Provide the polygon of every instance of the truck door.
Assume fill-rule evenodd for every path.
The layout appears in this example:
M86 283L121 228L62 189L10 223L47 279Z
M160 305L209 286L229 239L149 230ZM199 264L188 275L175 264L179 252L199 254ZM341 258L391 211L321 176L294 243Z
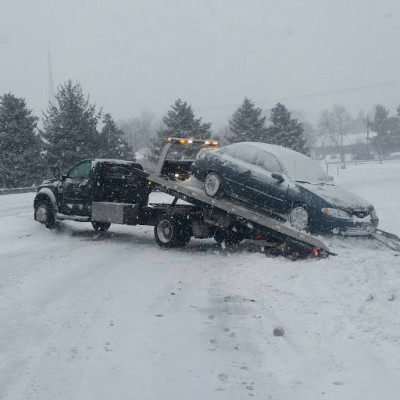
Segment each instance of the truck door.
M61 212L68 215L75 215L90 216L91 212L91 193L90 180L92 168L92 160L86 160L79 163L69 171L63 180L58 191L62 192L62 201L60 209Z
M115 161L100 162L96 168L95 175L93 193L93 201L113 202L133 204L137 204L141 207L146 207L148 203L149 189L147 181L137 176L135 169L143 170L142 165L135 163L126 163Z

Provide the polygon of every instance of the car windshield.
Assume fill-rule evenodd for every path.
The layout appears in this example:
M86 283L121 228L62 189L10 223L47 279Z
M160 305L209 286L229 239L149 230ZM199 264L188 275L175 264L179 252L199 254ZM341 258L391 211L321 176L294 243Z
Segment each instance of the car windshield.
M333 184L333 178L325 172L317 162L306 156L299 153L293 153L280 155L280 159L284 165L287 173L291 179L291 180L299 182L316 183L324 183Z

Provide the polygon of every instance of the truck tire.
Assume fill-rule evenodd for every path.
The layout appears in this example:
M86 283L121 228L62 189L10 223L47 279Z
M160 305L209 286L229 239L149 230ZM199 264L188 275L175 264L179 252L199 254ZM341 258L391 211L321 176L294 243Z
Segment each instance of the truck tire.
M36 203L34 211L34 219L39 222L46 226L46 228L50 229L54 227L55 221L55 215L52 204L51 205L51 200L47 198L42 198Z
M91 221L92 227L98 232L104 232L108 230L110 228L111 224L112 223L99 222L95 221Z
M191 225L189 220L183 215L163 214L158 220L154 228L154 233L157 244L161 247L168 248L172 248L183 247L190 241L192 234Z
M216 230L213 236L217 243L221 244L224 242L228 245L234 245L239 243L244 240L244 236L241 232L230 229L226 230L222 230L218 229L219 230Z

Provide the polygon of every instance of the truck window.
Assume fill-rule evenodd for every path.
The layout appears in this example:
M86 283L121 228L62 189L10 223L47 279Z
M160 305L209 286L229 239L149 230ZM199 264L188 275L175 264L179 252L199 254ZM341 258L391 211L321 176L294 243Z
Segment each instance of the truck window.
M88 179L91 169L91 162L89 159L88 161L84 161L80 163L69 171L68 176L68 178L75 179Z
M101 175L103 179L115 179L132 180L137 181L137 177L135 173L134 175L133 169L136 165L129 166L131 165L113 164L104 164L102 167L102 173Z

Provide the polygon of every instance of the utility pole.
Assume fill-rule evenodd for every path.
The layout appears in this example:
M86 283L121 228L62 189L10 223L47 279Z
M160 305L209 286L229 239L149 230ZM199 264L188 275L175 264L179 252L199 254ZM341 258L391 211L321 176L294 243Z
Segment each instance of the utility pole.
M367 116L366 127L367 125L367 138L366 136L367 140L367 161L371 160L370 159L370 147L369 130L369 116Z
M53 103L55 99L54 80L53 76L51 63L50 50L49 45L48 48L48 90L49 102L52 103Z

